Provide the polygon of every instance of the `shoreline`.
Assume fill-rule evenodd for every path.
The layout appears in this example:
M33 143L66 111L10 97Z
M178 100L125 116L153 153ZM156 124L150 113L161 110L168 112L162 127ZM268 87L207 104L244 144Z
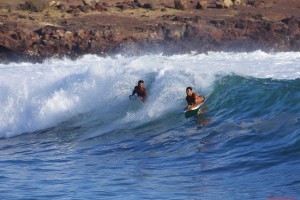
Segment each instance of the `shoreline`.
M280 1L266 1L262 7L245 5L236 6L226 9L208 8L204 10L198 10L193 7L194 2L184 10L177 10L171 6L173 1L169 0L163 4L157 4L154 9L134 8L119 9L119 7L128 6L128 2L119 3L114 1L106 2L107 10L70 13L66 9L60 10L57 6L48 8L40 12L24 11L16 8L9 11L10 15L3 14L0 18L0 63L29 61L33 62L41 62L46 59L66 57L72 59L76 59L85 54L94 54L101 56L120 54L125 55L142 55L151 53L162 53L167 55L187 53L192 51L203 53L210 51L239 52L252 52L258 50L266 52L295 52L300 51L300 13L295 13L293 9L298 9L293 5L296 1L292 0L283 6ZM78 4L82 7L82 1L71 0L66 4L61 4L68 8ZM129 1L130 5L136 1ZM146 1L139 1L145 5Z

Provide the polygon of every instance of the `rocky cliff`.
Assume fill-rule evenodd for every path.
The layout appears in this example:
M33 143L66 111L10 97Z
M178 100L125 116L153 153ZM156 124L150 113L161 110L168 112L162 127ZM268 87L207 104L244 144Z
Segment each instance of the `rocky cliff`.
M92 7L86 3L85 5L89 12L80 6L57 4L55 8L61 17L57 18L50 16L49 11L43 11L43 17L39 18L40 14L30 11L26 14L16 11L9 15L0 25L0 58L2 62L9 61L41 61L46 58L67 56L73 58L88 53L102 55L119 53L128 54L158 53L162 52L168 54L195 51L201 52L212 51L252 51L260 49L266 51L300 51L300 17L291 12L283 14L275 4L269 9L246 5L224 10L208 6L199 11L196 9L196 2L192 2L195 7L186 5L186 10L176 10L170 5L164 5L158 8L151 5L143 9L144 4L137 1L127 1L127 2L111 4L114 8L108 4L96 4ZM41 24L42 19L48 23ZM204 5L211 5L208 1Z

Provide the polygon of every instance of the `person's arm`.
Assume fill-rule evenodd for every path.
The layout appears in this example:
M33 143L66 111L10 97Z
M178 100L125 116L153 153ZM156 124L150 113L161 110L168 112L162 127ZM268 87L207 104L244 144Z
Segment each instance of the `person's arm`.
M192 109L192 105L188 105L184 108L184 112L186 110L191 110Z
M200 102L199 99L199 94L198 93L194 93L193 95L194 103L193 107L194 105L194 107L198 106Z
M194 93L193 95L194 103L193 105L188 105L186 109L189 110L190 110L196 107L205 100L204 99L201 95L200 97L198 93Z
M135 86L133 92L132 90L132 95L131 96L135 95L136 93L136 88Z
M195 98L194 96L195 100L195 105L199 105L200 103L204 102L205 98L202 96L201 96L197 93L195 93Z

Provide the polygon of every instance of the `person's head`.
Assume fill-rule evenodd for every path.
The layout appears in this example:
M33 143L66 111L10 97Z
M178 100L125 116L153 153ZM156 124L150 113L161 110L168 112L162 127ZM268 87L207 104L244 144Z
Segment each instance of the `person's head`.
M186 94L189 96L193 95L192 94L192 87L187 87L186 90Z
M144 81L143 80L139 80L138 83L138 87L143 88L144 86Z

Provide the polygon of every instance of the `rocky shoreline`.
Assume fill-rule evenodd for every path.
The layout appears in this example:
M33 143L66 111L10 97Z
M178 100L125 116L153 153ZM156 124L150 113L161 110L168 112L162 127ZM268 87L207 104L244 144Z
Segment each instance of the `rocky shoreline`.
M101 4L101 11L90 11L78 16L78 12L67 14L71 16L55 19L58 25L49 24L43 25L29 25L24 22L35 21L41 22L36 15L30 19L32 12L27 15L16 12L0 23L0 62L21 61L40 62L47 58L68 57L74 59L85 54L110 55L121 53L127 55L138 55L148 53L163 53L167 54L182 53L193 51L201 52L214 51L227 51L246 52L258 50L269 51L300 51L300 17L288 12L284 14L278 12L279 3L273 5L274 13L268 14L269 10L262 8L253 8L248 5L227 9L206 8L200 11L188 7L184 10L174 12L171 6L158 7L155 11L144 8L128 9L128 13L120 8L113 12L106 8L107 4ZM115 3L121 8L129 2ZM58 11L63 17L68 10ZM14 17L18 19L23 16L24 20L14 21ZM135 14L136 10L142 13ZM171 10L169 12L162 9Z

